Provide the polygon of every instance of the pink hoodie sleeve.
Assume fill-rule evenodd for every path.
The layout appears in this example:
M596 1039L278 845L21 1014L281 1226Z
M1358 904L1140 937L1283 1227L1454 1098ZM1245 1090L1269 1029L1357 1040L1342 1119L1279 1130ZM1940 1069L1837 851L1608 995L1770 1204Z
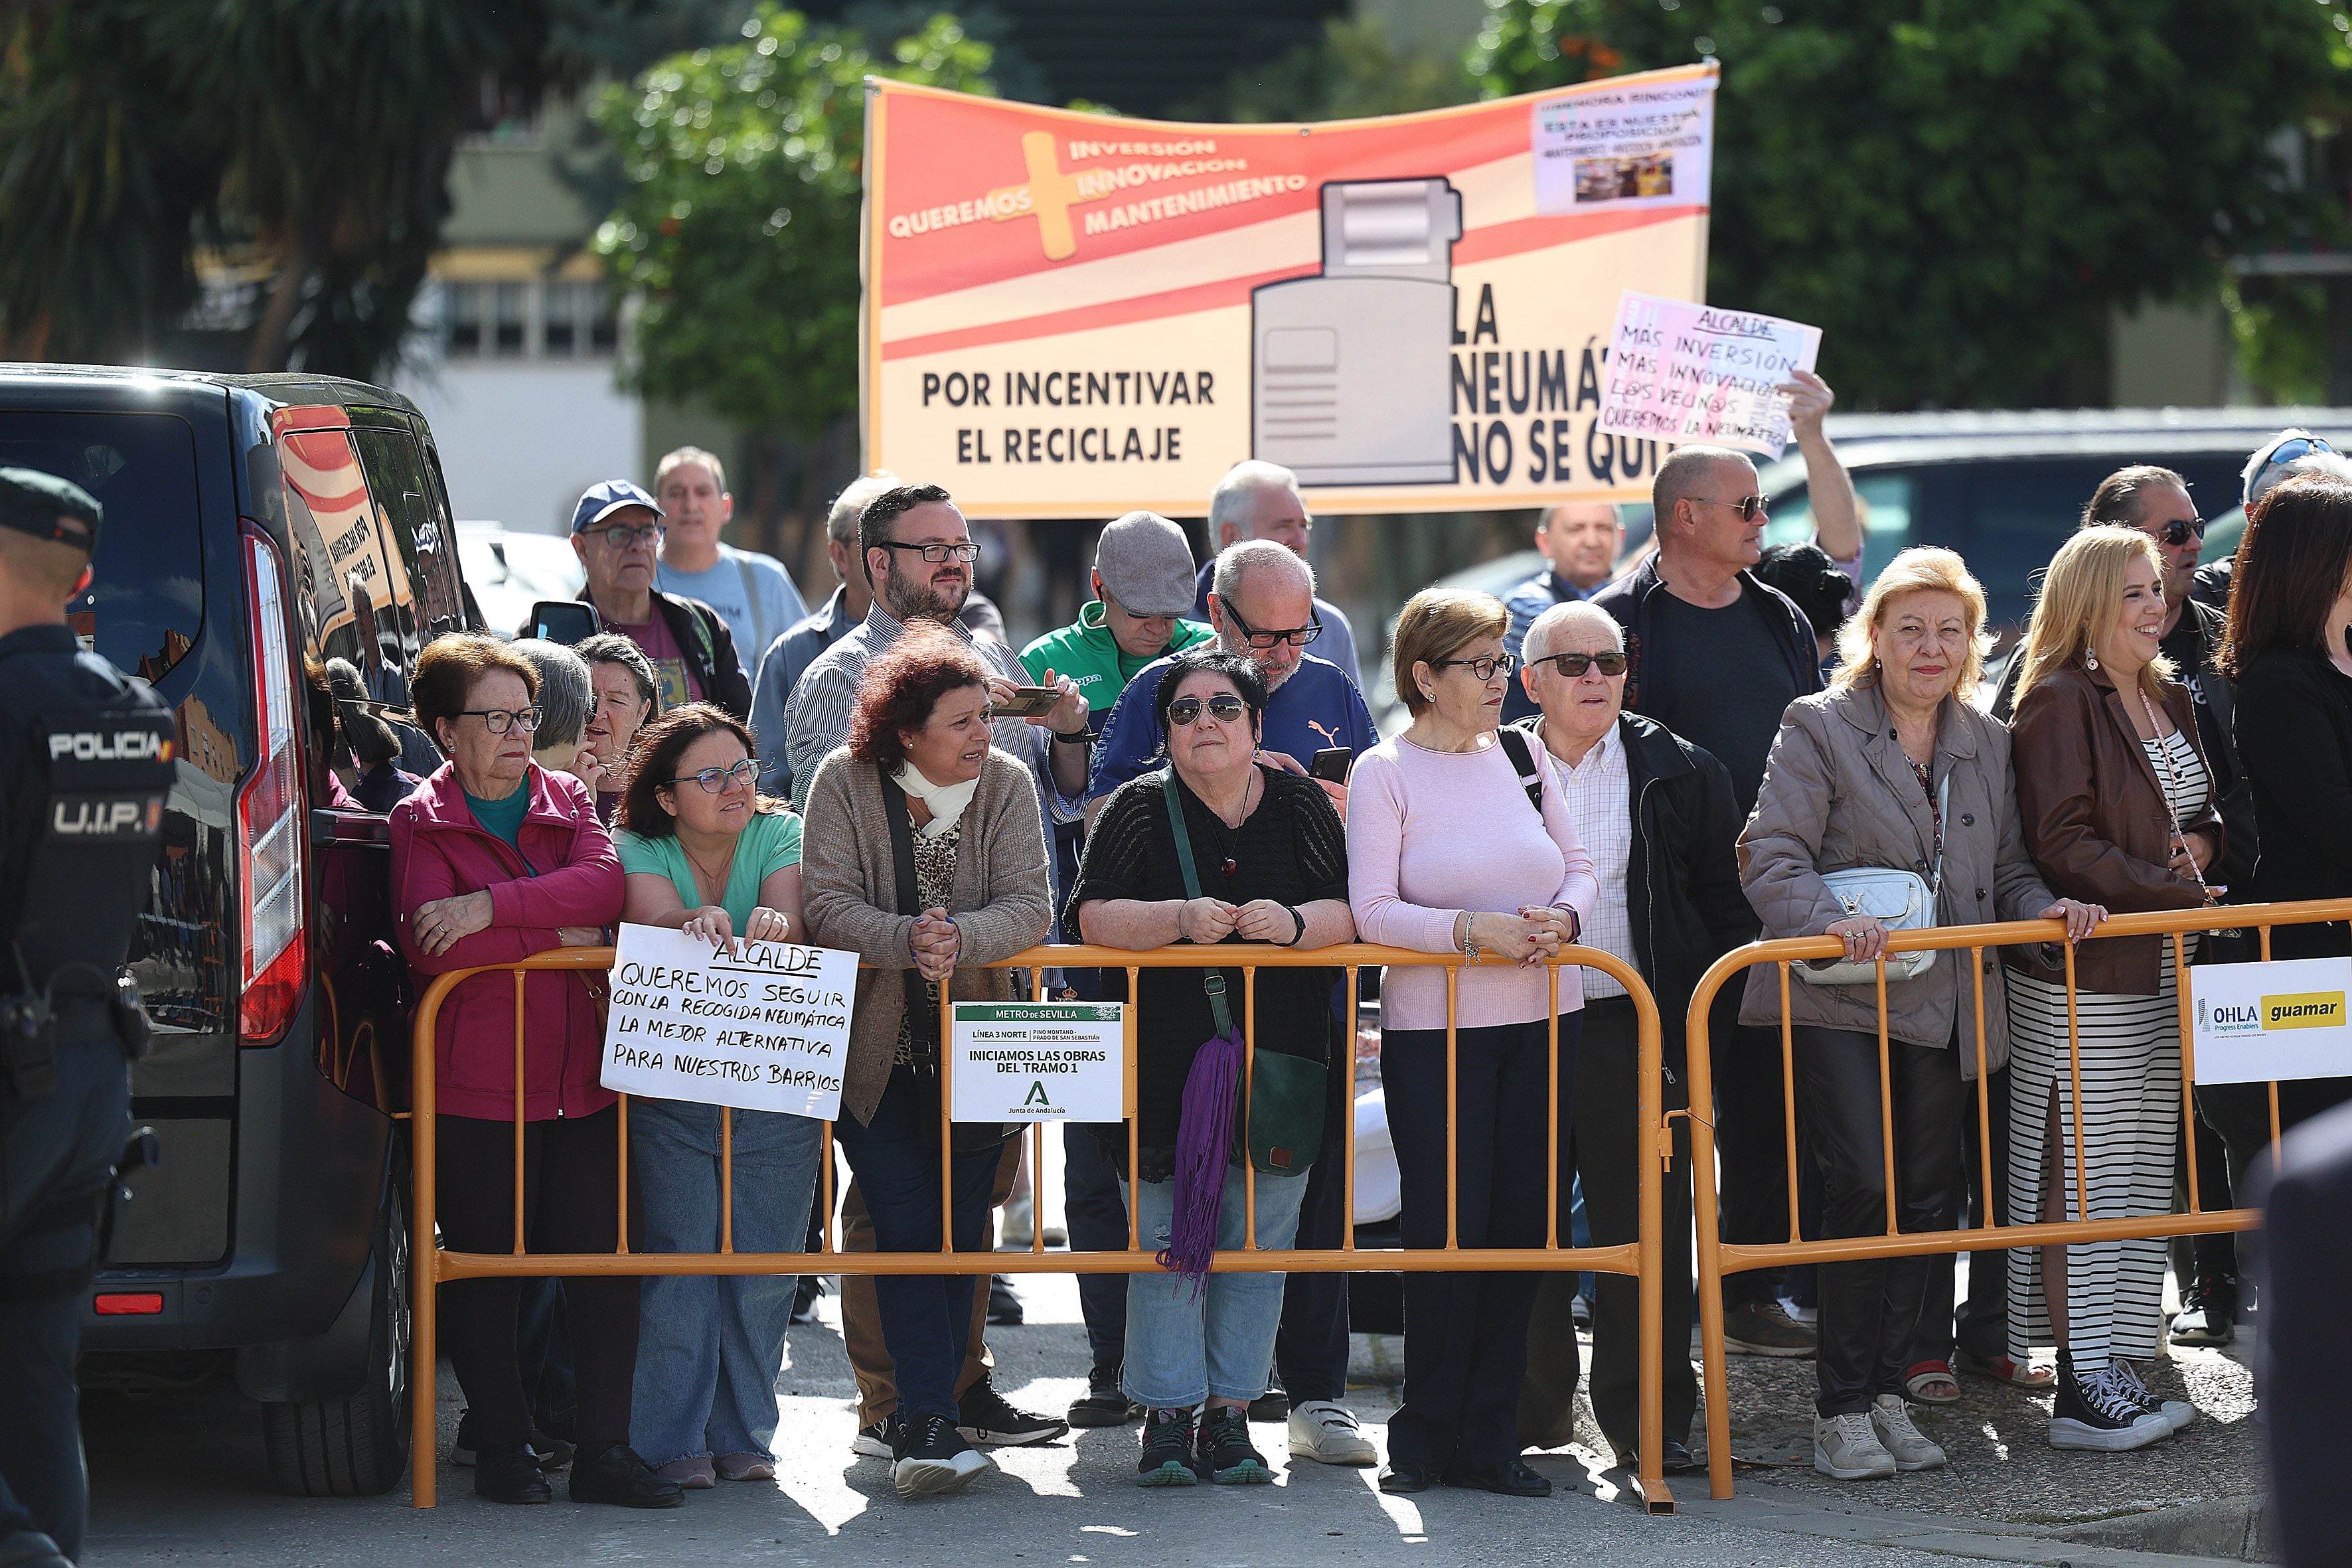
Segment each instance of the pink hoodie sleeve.
M417 835L415 811L404 804L390 816L390 857L395 908L394 936L402 952L415 972L429 974L514 962L558 944L553 928L529 930L495 924L457 942L437 955L426 955L414 938L414 915L424 904L480 889L462 885L438 834Z
M1408 807L1402 777L1392 759L1374 752L1360 758L1349 779L1347 832L1349 901L1360 939L1366 942L1436 952L1454 951L1454 926L1460 910L1433 909L1408 902L1399 893L1402 828Z

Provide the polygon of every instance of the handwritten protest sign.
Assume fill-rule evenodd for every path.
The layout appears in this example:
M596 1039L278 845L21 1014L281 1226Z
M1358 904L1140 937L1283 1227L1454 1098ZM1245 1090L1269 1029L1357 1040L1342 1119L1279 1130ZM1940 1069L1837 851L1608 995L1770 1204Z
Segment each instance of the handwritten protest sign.
M852 952L772 942L745 942L740 958L673 929L623 923L617 946L600 1082L625 1093L834 1120L838 1116L857 960Z
M1818 328L1773 317L1668 300L1628 290L1621 299L1606 363L1598 427L1610 433L1683 443L1712 443L1779 458L1790 439L1788 397L1776 389L1797 369L1813 369L1822 335Z
M1570 94L1538 100L1531 110L1536 210L1541 214L1586 214L1708 202L1716 77L1712 72L1694 78L1632 78L1585 86Z
M951 1044L953 1067L951 1114L955 1120L990 1122L1051 1121L1109 1122L1124 1117L1125 1004L1070 1002L995 1004L959 1002L953 1005Z

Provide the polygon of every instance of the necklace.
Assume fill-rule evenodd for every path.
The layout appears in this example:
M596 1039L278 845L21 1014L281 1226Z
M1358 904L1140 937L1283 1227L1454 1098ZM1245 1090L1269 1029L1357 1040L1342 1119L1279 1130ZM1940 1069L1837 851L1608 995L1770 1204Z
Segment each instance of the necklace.
M707 890L715 889L714 900L723 900L736 847L730 843L724 857L715 869L701 861L681 837L680 847L696 871L698 882Z
M2155 707L2143 688L2138 694L2154 739L2152 743L2162 766L2171 796L2185 799L2185 795L2159 726ZM2168 799L2164 804L2164 813L2171 841L2188 855L2192 875L2209 906L2218 901L2206 881L2192 852L2189 852L2185 833L2180 828L2173 802Z

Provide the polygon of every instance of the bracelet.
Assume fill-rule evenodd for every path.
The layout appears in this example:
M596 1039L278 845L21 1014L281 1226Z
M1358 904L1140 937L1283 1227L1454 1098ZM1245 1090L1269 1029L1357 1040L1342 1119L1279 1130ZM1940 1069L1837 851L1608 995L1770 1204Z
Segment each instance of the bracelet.
M1058 731L1051 731L1053 740L1057 742L1075 745L1081 744L1091 746L1096 737L1083 727L1080 731L1066 734Z
M1294 938L1287 942L1279 944L1287 947L1297 947L1303 940L1305 932L1303 916L1297 908L1286 904L1282 906L1293 917L1297 929Z

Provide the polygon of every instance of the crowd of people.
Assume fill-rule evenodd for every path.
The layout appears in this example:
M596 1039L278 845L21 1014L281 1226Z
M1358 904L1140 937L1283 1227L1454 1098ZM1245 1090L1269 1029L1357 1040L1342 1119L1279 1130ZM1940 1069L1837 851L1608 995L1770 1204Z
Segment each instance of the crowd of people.
M2231 572L2197 569L2204 523L2179 475L2135 467L2103 483L2052 559L2031 624L1994 692L1985 593L1954 552L1912 547L1864 576L1854 492L1822 427L1830 389L1808 373L1790 390L1815 534L1759 573L1769 504L1746 456L1683 447L1654 474L1653 544L1629 563L1612 508L1562 505L1537 526L1548 570L1507 597L1433 588L1404 605L1387 654L1409 723L1377 734L1344 615L1316 594L1307 506L1287 470L1244 462L1207 499L1215 552L1201 565L1176 522L1135 511L1104 528L1078 619L1016 651L971 585L980 546L946 489L876 474L845 489L826 521L838 588L811 615L774 564L719 542L731 504L718 459L692 447L582 497L572 531L604 631L574 647L455 634L423 650L409 698L443 764L403 773L387 736L353 735L361 789L389 804L399 942L419 977L609 941L617 921L855 951L860 968L839 1121L845 1248L988 1250L1024 1169L1017 1128L964 1122L940 1146L940 1006L1019 994L1027 975L986 965L1044 942L1324 949L1360 941L1473 960L1371 974L1405 1247L1540 1247L1578 1212L1595 1246L1635 1240L1640 1149L1633 1003L1608 974L1545 962L1578 943L1622 959L1658 1000L1668 1109L1689 1109L1684 1015L1707 965L1755 937L1836 936L1843 956L1727 988L1710 1022L1725 1240L1856 1237L1898 1228L2171 1213L2183 1135L2177 974L2168 940L2099 936L2107 914L2352 893L2352 463L2290 431L2248 463L2246 531ZM860 1394L856 1451L885 1459L903 1497L957 1489L992 1467L986 1449L1139 1421L1139 1485L1267 1482L1251 1417L1284 1419L1292 1458L1369 1467L1382 1457L1347 1404L1347 1277L1208 1270L1217 1248L1339 1246L1352 1019L1339 967L1141 970L1135 1124L1066 1129L1064 1205L1073 1247L1122 1249L1133 1226L1161 1268L1081 1277L1088 1385L1064 1419L1019 1410L992 1383L990 1295L971 1275L850 1277L841 1305ZM1914 1411L1958 1400L1959 1371L2054 1394L2051 1443L2106 1452L2146 1447L2195 1417L2139 1374L2162 1336L2163 1243L2132 1239L1977 1255L1963 1303L1949 1255L1741 1272L1724 1283L1733 1350L1816 1360L1815 1468L1849 1480L1945 1463ZM662 1277L450 1283L442 1332L468 1406L457 1447L484 1499L543 1502L565 1464L574 1500L668 1508L690 1489L775 1475L776 1374L799 1299L789 1277ZM1470 1271L1405 1276L1403 1401L1390 1423L1382 1490L1549 1491L1524 1452L1568 1441L1580 1379L1621 1463L1641 1447L1635 1282L1602 1276L1580 1369L1576 1277ZM643 1099L629 1107L629 1236L647 1251L796 1251L823 1231L817 1123L737 1110L724 1157L716 1107ZM543 970L526 983L521 1221L530 1250L610 1251L619 1239L616 1097L598 1084L603 976ZM455 990L435 1041L443 1228L453 1249L515 1245L515 994L494 974ZM1692 1466L1690 1166L1685 1125L1665 1190L1666 1468ZM2252 1172L2270 1132L2260 1087L2197 1086L2206 1207ZM1877 999L1897 883L1921 924L2058 920L2067 943L1891 959ZM2238 1306L2228 1238L2185 1252L2179 1339L2226 1340ZM2352 952L2343 924L2280 928L2279 956ZM2352 1079L2286 1086L2290 1124L2352 1095ZM1124 971L1063 971L1055 994L1127 1000ZM2224 931L2187 945L2189 963L2232 954ZM1974 1149L1981 1069L1996 1148Z

